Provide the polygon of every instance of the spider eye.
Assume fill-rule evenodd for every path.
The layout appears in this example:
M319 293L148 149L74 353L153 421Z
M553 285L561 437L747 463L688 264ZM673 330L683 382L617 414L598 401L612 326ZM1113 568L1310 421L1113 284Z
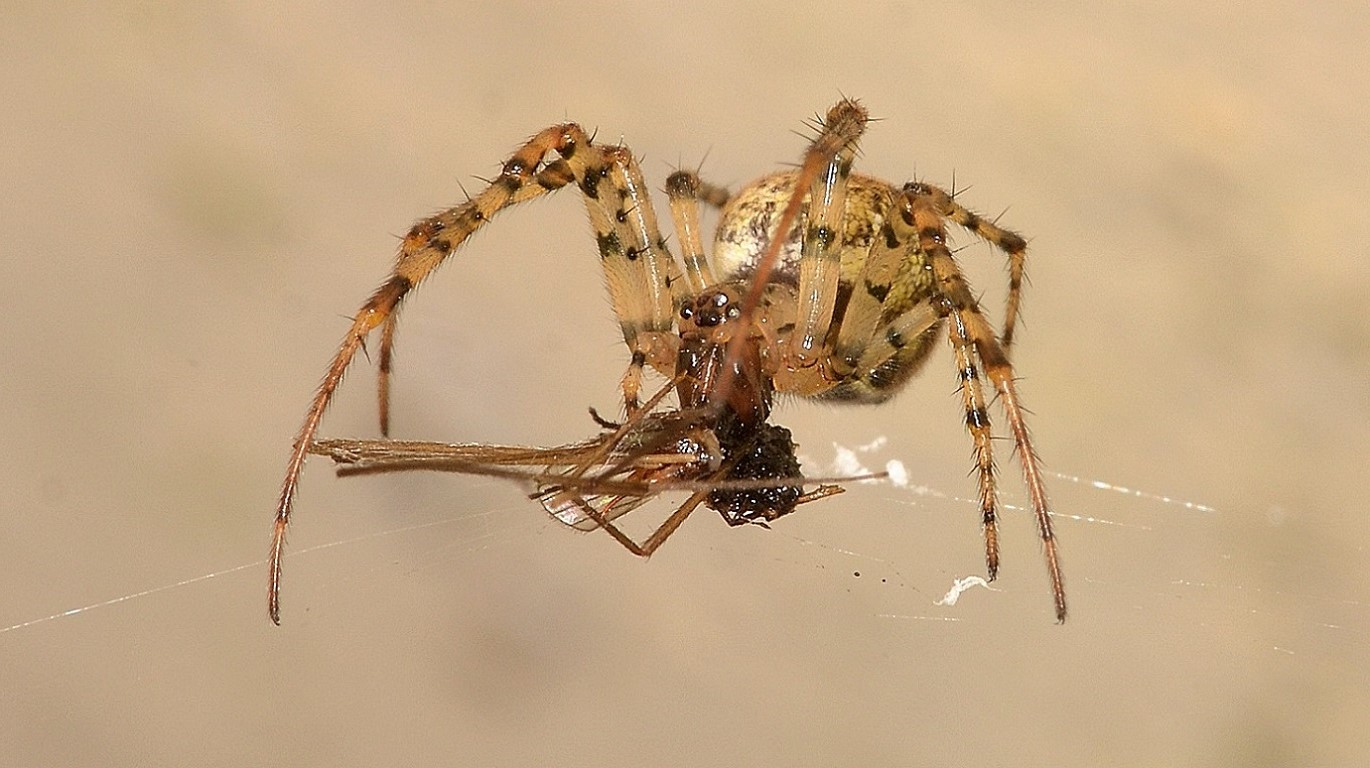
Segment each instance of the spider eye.
M713 298L713 302L715 306L721 308L727 305L729 301L728 297L725 293L719 292Z
M681 308L679 313L681 318L688 320L692 318L694 313L692 308L688 305L683 305Z

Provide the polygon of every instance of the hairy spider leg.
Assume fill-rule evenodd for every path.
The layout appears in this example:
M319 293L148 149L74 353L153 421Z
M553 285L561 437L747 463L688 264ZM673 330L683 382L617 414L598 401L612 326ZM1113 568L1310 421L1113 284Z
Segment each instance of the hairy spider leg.
M669 377L674 371L679 340L674 332L675 308L684 297L687 285L659 229L651 199L639 166L627 147L620 146L602 150L603 164L593 169L607 185L599 183L592 172L581 185L598 246L611 300L632 357L621 382L626 410L630 413L638 409L643 368L649 366Z
M666 184L672 218L680 244L690 293L696 295L718 283L704 249L701 233L699 203L701 199L719 208L725 205L729 196L725 189L704 184L695 172L677 170L668 177Z
M268 610L272 622L280 624L279 598L282 560L289 519L308 448L340 382L371 331L393 317L404 297L471 235L505 207L542 195L574 179L567 162L555 162L536 172L548 151L565 149L585 140L582 130L570 124L548 128L532 138L507 161L500 176L481 193L464 204L418 222L405 237L391 275L359 309L310 404L304 422L295 439L276 509L269 563ZM388 427L388 405L381 401L382 424ZM382 396L389 390L383 380Z
M819 370L818 364L827 359L824 348L829 329L833 321L840 274L840 256L843 244L848 183L859 137L863 134L868 118L866 110L854 101L842 100L830 111L823 123L823 130L810 151L810 157L821 157L825 160L807 191L808 203L801 249L796 326L790 337L791 366L811 372L807 378L817 383L832 379ZM774 237L782 241L788 233L783 222ZM793 193L800 197L807 190L798 182Z
M821 122L819 135L812 141L797 172L793 191L752 274L752 286L743 301L742 320L747 325L752 325L783 245L794 227L808 191L807 230L800 276L798 321L784 356L805 364L808 369L798 369L791 363L779 367L774 382L778 390L802 394L823 390L824 373L817 369L812 351L815 338L821 340L831 319L839 268L837 255L840 245L847 181L858 143L869 118L867 110L853 99L843 99L833 106ZM730 359L739 359L748 335L740 333L731 340L728 353ZM727 366L719 385L724 400L730 386L731 366ZM820 311L827 307L826 318Z
M904 186L904 191L924 196L939 214L978 236L1007 255L1009 259L1009 281L1003 330L1000 336L1001 344L1006 352L1011 349L1017 322L1020 318L1021 295L1025 278L1025 269L1027 242L1022 236L998 226L993 222L959 204L951 193L937 186L921 182L911 182Z
M390 277L361 306L317 389L295 439L276 509L269 560L268 613L274 623L280 620L279 597L283 554L290 515L308 448L340 382L371 331L383 326L379 397L382 429L389 431L388 396L397 313L404 298L473 234L504 208L539 197L575 182L579 187L596 234L609 292L634 361L624 379L624 397L630 408L636 403L637 382L644 362L669 372L674 364L675 347L673 290L683 290L678 269L659 233L638 165L625 147L601 148L574 122L548 127L534 136L505 163L499 176L468 202L417 222L405 237ZM548 153L556 152L561 159L547 161Z
M920 250L925 254L936 279L938 292L943 301L943 311L951 317L949 338L956 353L967 415L966 423L974 441L977 467L980 476L981 506L985 522L987 561L991 578L997 571L997 526L990 523L998 518L989 420L984 404L979 363L985 375L994 386L1007 418L1041 540L1054 600L1057 622L1065 622L1067 609L1056 540L1038 457L1032 445L1015 382L1013 368L991 325L985 316L946 243L946 233L940 212L921 195L911 194L905 197L906 222L915 231Z

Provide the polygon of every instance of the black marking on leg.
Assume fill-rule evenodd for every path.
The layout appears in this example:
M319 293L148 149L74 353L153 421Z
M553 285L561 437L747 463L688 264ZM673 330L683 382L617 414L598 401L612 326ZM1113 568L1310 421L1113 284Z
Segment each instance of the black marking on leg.
M579 145L577 140L569 131L562 136L562 144L557 147L557 151L563 158L567 160L571 159L578 149Z
M1001 347L997 344L982 344L976 343L976 349L982 363L992 373L997 370L1010 372L1010 377L1012 369L1010 364Z
M695 174L685 171L678 171L671 174L666 181L666 192L672 197L696 198L699 194L700 182Z
M1016 254L1026 250L1027 244L1024 238L1014 233L1005 231L1000 236L1000 247L1009 252Z
M556 163L550 164L536 176L537 183L545 190L551 191L561 188L574 179L574 174L566 163L558 160Z
M407 234L405 240L409 243L415 242L426 243L439 233L445 229L445 225L439 220L435 218L429 218L416 223Z
M608 232L597 236L597 243L602 258L608 258L623 254L623 248L621 242L617 234L613 232Z
M584 194L591 199L598 199L598 185L607 172L607 168L596 168L592 167L587 170L584 176L580 181L580 186Z
M893 227L887 219L881 229L882 234L887 248L892 250L897 248L900 244L899 238L895 232Z
M829 248L835 237L834 231L829 227L825 225L820 225L810 229L808 233L808 238L818 243L819 247L825 250Z
M382 310L389 312L399 303L400 299L412 289L413 285L412 281L405 276L396 274L391 276L368 300L363 308L363 312Z

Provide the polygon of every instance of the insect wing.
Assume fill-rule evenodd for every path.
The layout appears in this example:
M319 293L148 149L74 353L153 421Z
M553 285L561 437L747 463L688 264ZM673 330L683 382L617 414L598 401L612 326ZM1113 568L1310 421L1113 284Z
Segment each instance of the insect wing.
M527 482L536 489L529 496L539 501L550 515L563 524L586 532L600 527L595 518L615 520L645 503L664 489L656 487L663 476L662 468L680 468L679 454L639 454L647 444L656 444L655 435L634 434L631 441L609 432L591 440L557 447L539 447L374 439L331 439L314 441L309 452L332 457L341 476L421 470L492 476Z

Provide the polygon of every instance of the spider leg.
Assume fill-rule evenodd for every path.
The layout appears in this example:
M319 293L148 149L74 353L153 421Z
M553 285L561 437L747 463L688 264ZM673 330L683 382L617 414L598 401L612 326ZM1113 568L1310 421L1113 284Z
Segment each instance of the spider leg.
M826 399L881 403L914 374L930 354L942 325L941 301L930 297L933 279L917 240L901 238L889 216L889 197L881 197L883 223L880 236L873 239L857 279L841 284L848 296L844 307L839 307L837 338L832 347L832 368L843 378L834 388L820 395ZM998 571L997 498L990 423L985 406L982 382L975 363L975 351L958 316L953 318L951 337L961 378L960 389L968 428L973 440L989 578L993 581ZM881 327L880 320L893 317Z
M783 246L798 219L800 210L807 203L800 261L798 305L795 325L785 352L788 361L774 376L775 389L807 396L830 388L836 376L819 364L828 359L823 346L833 319L839 276L847 184L859 139L869 118L868 112L856 101L845 98L829 110L796 175L793 193L776 223L768 243L757 262L743 310L750 325ZM738 358L745 336L739 335L730 343L729 358ZM719 387L726 392L729 382L725 375Z
M1057 621L1065 622L1067 609L1056 540L1038 456L1033 448L1015 383L1012 365L946 244L946 234L939 211L920 195L907 195L901 217L916 231L920 249L926 254L945 312L952 317L951 335L962 377L968 414L967 421L977 444L977 467L981 470L982 512L986 502L993 503L992 456L986 464L981 454L989 453L988 420L984 415L983 396L978 397L980 371L973 366L976 357L984 369L983 373L994 386L1006 415L1038 528L1052 589ZM986 527L988 551L993 533ZM987 482L992 497L982 496ZM962 352L968 347L973 347L975 356ZM985 431L978 432L982 422Z
M382 325L378 367L377 391L379 423L381 434L388 437L390 433L390 385L393 369L394 340L399 314L396 310L386 317Z
M710 490L701 490L694 493L679 507L640 545L620 529L605 515L588 503L581 504L581 511L629 551L635 555L645 558L651 556L709 496Z
M398 305L386 315L382 323L378 367L378 409L381 434L387 436L390 432L390 385L393 369L394 340L399 317ZM513 194L507 206L559 189L575 179L570 167L563 161L557 160L548 163L533 176L536 185L526 184ZM431 222L462 208L458 207L425 221ZM409 238L416 234L412 230L403 248L410 247ZM480 226L481 221L477 220L474 226ZM416 230L426 222L420 222ZM468 200L467 206L475 201ZM452 244L453 250L458 244Z
M404 298L499 211L577 182L597 235L610 293L635 361L674 362L674 348L670 345L673 311L670 293L674 268L659 234L638 166L625 148L596 148L579 125L568 123L550 127L536 134L505 163L499 176L475 197L461 205L417 222L405 237L390 277L362 304L312 400L295 439L276 508L269 562L268 612L273 622L278 623L281 567L289 519L308 449L339 384L370 333L383 325L379 392L382 427L388 428L388 392L397 312ZM605 178L617 193L616 204L599 199ZM561 155L559 160L545 161L551 151Z
M934 348L943 326L942 318L929 302L923 300L869 334L849 373L832 389L817 395L820 399L873 404L884 402L917 373ZM844 318L843 331L847 327Z
M965 424L972 437L974 447L973 452L978 480L980 510L982 515L982 529L985 541L987 574L990 581L996 579L999 566L998 531L997 527L998 507L995 464L992 443L991 425L983 392L983 379L977 364L978 358L961 313L952 313L950 325L949 337L954 350L965 416Z
M632 357L621 383L627 412L637 410L643 368L650 366L668 376L674 371L678 339L674 331L675 308L687 289L677 265L661 235L640 167L626 146L598 149L591 159L569 158L574 167L578 160L585 163L583 172L577 168L577 177L595 233L613 307Z
M864 131L868 113L853 101L844 100L832 109L824 122L822 133L811 148L805 162L806 167L816 162L821 164L807 191L808 204L801 250L798 305L795 329L790 338L794 362L805 368L814 367L824 356L824 343L833 318L838 286L848 182L859 138ZM783 222L774 237L782 240L788 232ZM796 184L795 197L805 194L804 188Z
M936 186L920 182L912 182L904 186L904 191L924 196L942 217L949 219L980 237L1009 256L1009 284L1003 333L1000 337L1002 346L1006 351L1010 349L1013 341L1016 324L1020 316L1021 297L1024 279L1027 243L1021 235L1001 227L956 202L952 194Z
M678 171L667 177L666 188L670 201L672 218L681 246L690 293L696 295L718 283L705 253L700 231L699 200L704 199L721 207L727 200L727 191L716 187L709 190L694 172ZM711 192L722 191L722 197L715 196L713 200L708 200L707 195Z

